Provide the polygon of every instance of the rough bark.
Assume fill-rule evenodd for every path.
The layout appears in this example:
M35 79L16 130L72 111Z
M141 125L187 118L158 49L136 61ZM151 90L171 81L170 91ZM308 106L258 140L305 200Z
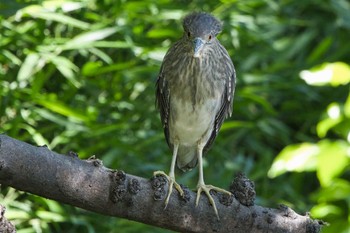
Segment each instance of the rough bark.
M164 209L164 200L167 190L167 183L165 177L155 177L147 179L127 174L122 171L111 170L103 166L101 161L94 159L80 160L74 152L67 155L58 154L45 147L36 147L9 137L5 135L0 135L0 184L14 188L105 215L120 217L181 232L215 232L256 233L260 232L307 233L319 232L323 222L316 220L312 220L308 215L304 216L297 214L287 206L280 206L276 209L266 208L253 204L255 194L254 187L250 181L241 175L237 176L231 187L232 196L213 195L219 212L220 220L216 218L215 214L206 197L202 195L199 206L195 208L195 193L185 188L185 198L179 197L177 190L173 191L172 196L166 209Z
M0 205L0 233L16 233L16 230L13 224L6 219L4 215L5 213L6 208L4 206Z

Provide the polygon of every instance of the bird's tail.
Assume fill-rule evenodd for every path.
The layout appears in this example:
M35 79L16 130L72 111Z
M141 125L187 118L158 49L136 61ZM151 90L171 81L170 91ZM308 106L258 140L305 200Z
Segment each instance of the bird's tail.
M186 171L190 170L196 166L197 164L197 160L196 147L190 147L180 146L178 150L177 160L177 164L178 168L182 170L182 171Z

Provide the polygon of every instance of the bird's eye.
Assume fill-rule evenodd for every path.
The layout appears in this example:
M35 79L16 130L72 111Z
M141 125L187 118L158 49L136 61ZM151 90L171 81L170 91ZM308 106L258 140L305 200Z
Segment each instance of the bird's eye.
M191 33L189 32L187 32L187 36L190 37L191 37Z
M212 35L209 35L208 38L209 42L212 38Z

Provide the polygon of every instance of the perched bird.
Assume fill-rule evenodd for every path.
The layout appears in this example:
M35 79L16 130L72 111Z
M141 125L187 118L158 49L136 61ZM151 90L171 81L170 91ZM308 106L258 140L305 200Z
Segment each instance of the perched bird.
M226 50L220 43L216 37L221 31L222 24L214 17L207 13L191 13L184 18L183 25L184 32L182 38L169 49L164 58L156 85L156 103L160 111L161 121L163 125L166 141L173 153L169 175L157 170L154 175L165 175L169 182L169 188L165 204L167 206L174 185L182 196L184 191L175 180L175 163L183 171L190 170L198 164L199 170L199 177L197 189L196 207L198 203L201 192L205 192L218 218L216 205L209 191L214 190L231 195L231 193L223 189L204 183L202 157L209 149L214 141L225 118L231 116L233 97L235 85L235 71L234 66Z

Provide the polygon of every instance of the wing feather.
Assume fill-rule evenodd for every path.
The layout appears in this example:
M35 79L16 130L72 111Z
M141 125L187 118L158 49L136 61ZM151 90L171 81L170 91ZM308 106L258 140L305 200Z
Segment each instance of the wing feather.
M166 80L164 78L163 73L161 68L161 71L158 77L156 84L156 105L160 111L160 115L163 128L166 140L167 143L170 148L171 146L169 140L169 120L170 104L169 106L170 98L169 89L168 89Z
M235 86L236 74L235 76L235 71L233 68L233 73L226 82L228 82L225 84L226 88L221 97L221 106L218 112L215 117L214 126L211 135L206 144L203 151L205 153L209 150L215 139L224 121L227 117L231 116L232 112L233 94L234 94Z

